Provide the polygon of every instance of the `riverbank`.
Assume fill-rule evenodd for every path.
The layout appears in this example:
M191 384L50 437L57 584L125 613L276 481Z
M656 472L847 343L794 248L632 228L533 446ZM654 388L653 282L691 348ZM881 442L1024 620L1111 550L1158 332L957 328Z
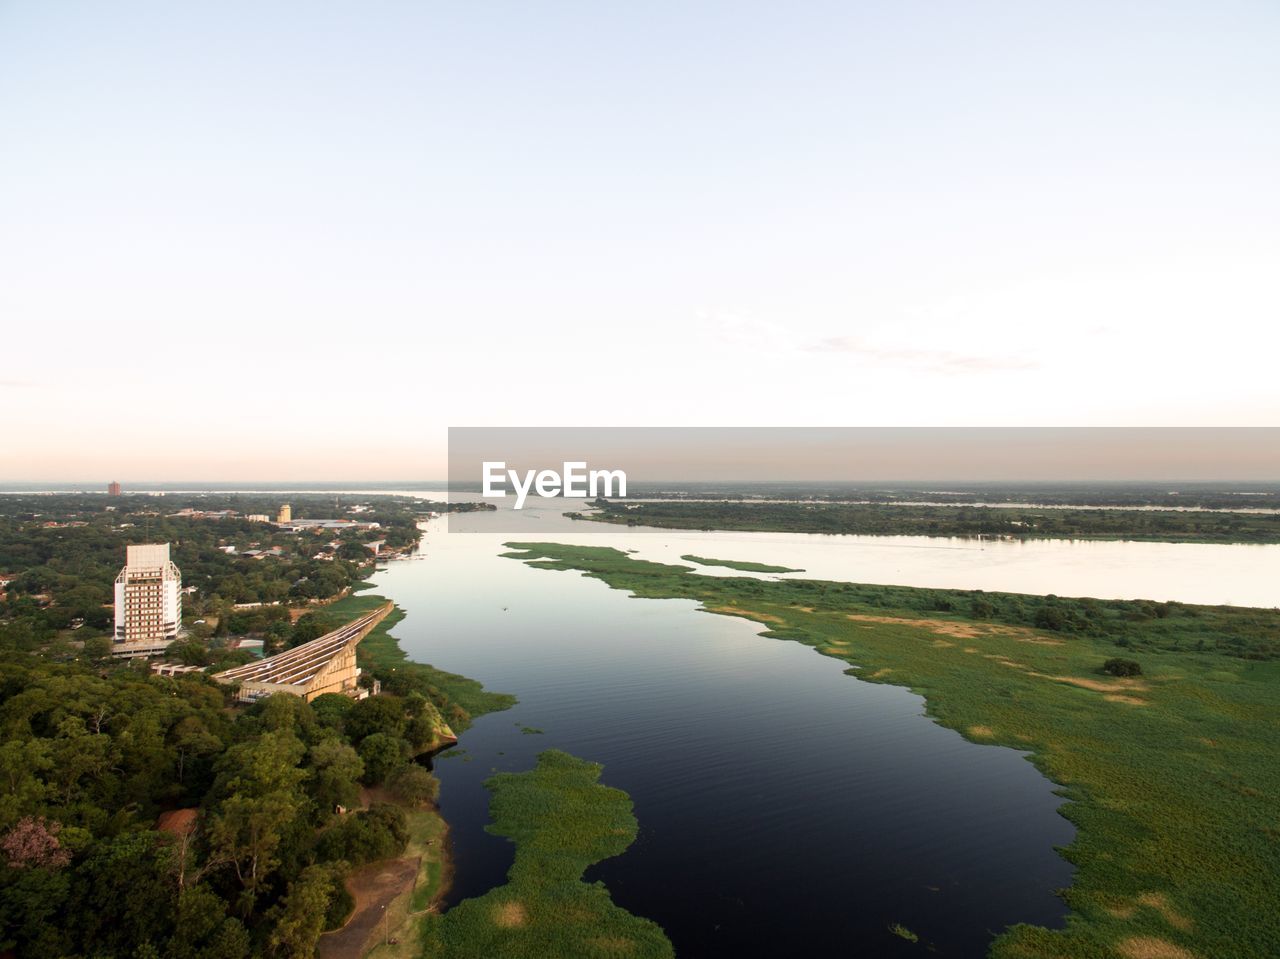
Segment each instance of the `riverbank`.
M477 716L509 708L517 702L515 695L488 691L478 681L409 659L390 630L405 619L405 612L397 605L357 647L358 662L363 669L381 682L383 691L403 696L415 692L425 696L435 709L440 721L437 741L422 751L432 752L455 742ZM372 584L360 583L352 594L328 607L327 611L338 618L353 619L388 601L385 597L369 592Z
M1144 542L1223 544L1280 544L1280 514L1260 513L1092 508L789 502L643 502L609 501L588 512L567 514L576 519L619 525L681 529L894 536L907 535L1039 539L1125 540Z
M323 935L318 944L318 959L361 959L366 956L384 959L410 959L417 954L417 945L425 915L436 908L448 889L450 866L447 840L448 826L433 803L420 808L409 808L397 803L405 812L408 841L399 858L368 864L347 876L346 886L355 904L355 909L342 928ZM383 791L366 789L361 797L365 805L373 801L388 801Z
M1063 813L1079 830L1064 854L1077 868L1075 882L1063 895L1073 912L1064 931L1018 926L1006 931L991 947L996 956L1254 956L1274 953L1280 938L1268 877L1280 869L1280 844L1275 829L1280 781L1267 745L1280 736L1279 614L1273 611L1133 602L1110 602L797 580L774 582L694 573L687 567L634 560L613 549L513 542L510 555L542 568L581 571L641 597L693 599L709 612L743 617L765 625L767 636L801 642L849 664L851 673L870 682L907 686L924 697L929 715L973 741L1026 750L1041 772L1063 787ZM1100 671L1109 658L1139 662L1142 676L1113 676Z
M434 801L420 808L406 808L409 842L398 860L369 867L367 876L353 875L353 880L369 886L367 914L378 913L371 928L354 915L348 923L349 939L369 949L354 954L383 959L408 959L418 955L426 923L446 893L452 868L448 838L448 825ZM433 741L421 747L426 756L454 744L477 716L510 708L517 701L513 695L488 691L477 681L409 659L390 630L407 616L398 604L356 648L361 667L381 682L384 692L403 696L418 693L427 699L434 730ZM363 582L349 595L327 607L328 613L345 618L355 618L388 601L385 597L368 591L373 586ZM327 948L333 957L349 955L350 943L334 944L332 933Z

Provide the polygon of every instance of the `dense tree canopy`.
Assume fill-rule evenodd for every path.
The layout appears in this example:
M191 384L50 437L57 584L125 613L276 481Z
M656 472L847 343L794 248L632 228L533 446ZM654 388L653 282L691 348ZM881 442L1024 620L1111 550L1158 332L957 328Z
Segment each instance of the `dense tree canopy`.
M361 783L418 782L416 797L434 794L427 772L403 773L414 748L396 732L411 721L405 699L390 697L340 706L328 696L317 711L297 697L279 693L239 712L228 711L227 691L198 673L174 679L151 676L121 667L104 673L11 651L0 655L0 948L28 957L135 957L148 945L156 956L233 959L251 956L310 956L325 925L343 920L351 905L341 882L349 867L401 852L407 839L403 811L382 805L359 811ZM163 827L161 816L190 809L185 825ZM347 721L358 715L358 738L347 732Z

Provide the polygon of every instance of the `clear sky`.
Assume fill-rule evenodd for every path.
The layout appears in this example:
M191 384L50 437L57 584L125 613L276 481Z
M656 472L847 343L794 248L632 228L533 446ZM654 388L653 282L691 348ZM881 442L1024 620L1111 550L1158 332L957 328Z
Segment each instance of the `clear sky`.
M0 1L0 479L383 479L443 477L447 425L1279 425L1280 412L1280 4L1268 2L706 2L97 3Z

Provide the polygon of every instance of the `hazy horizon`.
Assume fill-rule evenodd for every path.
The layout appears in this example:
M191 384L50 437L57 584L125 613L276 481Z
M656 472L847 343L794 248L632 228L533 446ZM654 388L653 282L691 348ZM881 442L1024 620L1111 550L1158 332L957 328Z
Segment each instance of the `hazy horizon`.
M25 482L51 477L444 475L444 435L450 423L727 423L731 425L1268 425L1280 422L1273 364L1280 347L1280 239L1279 6L1248 3L1138 5L872 4L657 3L627 7L565 3L457 5L387 2L351 7L230 2L210 7L130 0L108 5L14 1L0 6L0 247L6 360L0 390L6 420L0 476Z

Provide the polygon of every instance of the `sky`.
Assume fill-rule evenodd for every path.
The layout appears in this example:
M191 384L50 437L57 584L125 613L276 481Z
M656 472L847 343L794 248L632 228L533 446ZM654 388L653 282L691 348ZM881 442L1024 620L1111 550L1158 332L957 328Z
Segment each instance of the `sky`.
M654 3L91 3L0 0L0 480L419 479L444 477L448 426L1280 426L1280 122L1280 6L1272 2Z

